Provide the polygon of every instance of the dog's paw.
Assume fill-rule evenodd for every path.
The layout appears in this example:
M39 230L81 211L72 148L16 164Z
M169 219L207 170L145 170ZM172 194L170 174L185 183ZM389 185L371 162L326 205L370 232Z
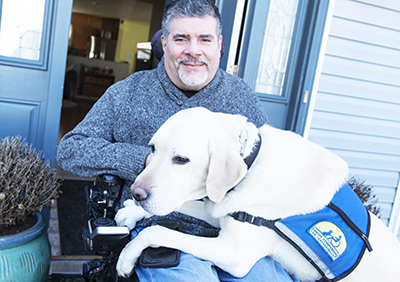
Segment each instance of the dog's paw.
M117 272L119 276L128 277L133 273L135 264L136 262L139 258L142 251L142 249L137 247L134 240L127 244L120 254L119 257L116 267Z
M118 226L126 226L131 230L135 227L136 223L143 218L148 214L144 209L137 205L136 204L134 200L126 200L124 203L124 208L121 208L117 213L115 217L115 220Z

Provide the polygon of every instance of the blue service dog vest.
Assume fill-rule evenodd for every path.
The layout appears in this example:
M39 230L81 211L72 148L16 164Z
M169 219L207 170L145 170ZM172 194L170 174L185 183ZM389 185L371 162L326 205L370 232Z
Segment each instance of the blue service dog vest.
M331 202L326 207L319 211L311 214L295 216L276 220L268 220L258 217L254 217L244 212L240 212L229 214L237 220L270 228L287 241L301 253L316 269L321 274L322 278L320 281L337 281L344 278L353 271L360 261L366 249L372 251L368 238L370 226L370 218L368 212L357 195L347 183L334 195L334 197Z

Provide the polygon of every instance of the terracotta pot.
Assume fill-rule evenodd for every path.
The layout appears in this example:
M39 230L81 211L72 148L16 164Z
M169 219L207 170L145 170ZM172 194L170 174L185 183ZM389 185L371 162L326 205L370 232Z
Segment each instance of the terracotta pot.
M51 259L51 255L50 246L47 234L44 230L45 224L45 219L41 212L36 213L37 220L36 224L29 229L15 234L4 236L0 236L0 281L33 281L38 282L47 280Z

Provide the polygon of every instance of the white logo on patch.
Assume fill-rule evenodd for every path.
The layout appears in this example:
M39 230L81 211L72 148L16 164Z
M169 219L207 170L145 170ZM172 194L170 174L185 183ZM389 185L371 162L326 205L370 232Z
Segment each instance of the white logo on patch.
M330 222L322 221L312 226L308 231L308 232L321 246L328 255L334 260L335 260L343 254L347 247L347 242L344 234L340 228L336 225Z

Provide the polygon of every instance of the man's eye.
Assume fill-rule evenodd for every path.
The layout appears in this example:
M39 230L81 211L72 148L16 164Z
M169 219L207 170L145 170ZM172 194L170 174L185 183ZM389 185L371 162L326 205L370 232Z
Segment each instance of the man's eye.
M189 159L185 157L179 156L177 156L173 158L173 163L175 164L184 165L182 164L187 164L189 161Z

